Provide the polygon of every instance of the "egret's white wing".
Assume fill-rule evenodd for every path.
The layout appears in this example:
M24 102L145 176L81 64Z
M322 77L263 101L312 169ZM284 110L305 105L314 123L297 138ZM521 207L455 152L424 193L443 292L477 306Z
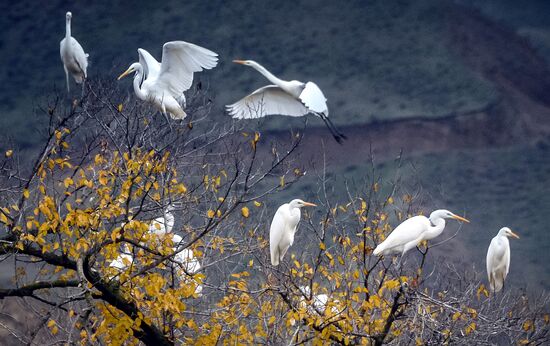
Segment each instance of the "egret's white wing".
M396 227L382 243L378 245L373 254L379 254L389 250L391 253L393 248L401 247L408 243L420 238L423 232L425 232L429 224L429 220L424 216L420 215L409 218Z
M299 97L300 99L309 110L319 113L323 113L328 117L328 108L326 104L327 100L319 87L315 83L311 82L307 82Z
M160 73L156 85L162 91L170 93L175 98L179 97L183 92L191 87L193 80L193 73L202 71L204 69L210 69L216 66L218 61L217 54L205 48L189 43L182 41L172 41L164 44Z
M138 48L139 62L142 66L144 71L144 80L149 78L152 80L157 79L160 73L161 65L149 52L142 48Z
M292 116L302 116L308 113L307 108L299 101L275 85L268 85L257 90L235 103L227 106L226 109L233 118L240 119L247 119L258 118L273 114Z

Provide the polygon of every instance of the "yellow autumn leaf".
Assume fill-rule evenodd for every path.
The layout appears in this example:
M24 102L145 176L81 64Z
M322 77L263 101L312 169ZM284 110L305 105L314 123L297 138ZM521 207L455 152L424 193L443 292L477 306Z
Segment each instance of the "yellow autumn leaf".
M123 108L123 105L121 104L120 103L117 107L118 112L122 112Z
M29 198L30 194L28 189L24 189L23 194L23 196L27 199Z
M256 207L260 207L262 205L261 202L255 201L253 202Z
M209 218L213 218L215 216L215 212L213 210L209 209L207 212L207 217Z
M5 157L9 158L10 157L13 155L13 150L9 149L11 150L7 150L5 153Z
M248 207L244 206L246 207L244 207L241 209L241 213L243 217L248 218L249 216L249 211Z

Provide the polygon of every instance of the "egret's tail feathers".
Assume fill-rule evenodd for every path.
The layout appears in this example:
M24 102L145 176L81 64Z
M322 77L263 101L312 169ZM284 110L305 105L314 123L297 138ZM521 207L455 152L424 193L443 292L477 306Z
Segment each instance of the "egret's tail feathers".
M170 113L170 117L175 120L182 120L186 118L187 114L182 110L180 114L180 112L176 113Z
M382 255L382 253L384 250L383 246L381 245L383 244L380 244L374 249L373 254L373 255L380 256L378 255Z

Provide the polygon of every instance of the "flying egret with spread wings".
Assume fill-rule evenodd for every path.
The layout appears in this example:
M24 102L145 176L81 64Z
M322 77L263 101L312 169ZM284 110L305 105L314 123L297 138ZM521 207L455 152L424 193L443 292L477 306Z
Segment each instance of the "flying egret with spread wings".
M266 77L274 85L268 85L257 90L233 104L226 106L226 110L233 118L240 119L248 119L264 117L264 116L277 114L298 117L311 113L315 114L322 119L337 142L340 143L347 137L338 131L328 117L329 112L326 103L326 99L322 91L315 83L310 81L305 83L296 80L288 81L279 79L262 66L256 62L251 60L235 60L232 62L252 67Z
M415 247L424 240L430 240L440 235L443 231L445 227L445 219L450 218L469 223L470 221L447 210L441 209L432 212L429 218L422 215L414 216L404 221L394 229L386 239L376 247L372 254L377 255L386 255L394 253L400 254L403 256L406 252Z
M164 44L161 64L153 56L143 49L138 49L139 61L131 64L129 68L118 77L119 80L135 71L133 85L136 96L142 100L150 102L156 106L163 114L170 114L173 119L184 119L186 114L181 105L185 103L183 92L191 87L194 73L213 68L217 65L218 55L208 49L183 41L172 41Z
M509 271L510 263L510 247L508 237L513 237L519 239L519 236L508 227L504 227L499 230L497 235L492 239L488 249L486 260L487 272L491 290L496 293L502 289L504 282Z
M73 77L76 83L83 84L87 77L88 55L84 51L81 45L75 38L71 36L71 23L72 13L67 11L66 16L66 32L65 37L60 42L60 55L63 63L66 76L67 91L70 92L69 74Z
M289 248L294 243L294 238L301 215L300 208L307 206L311 206L315 207L316 205L312 203L306 202L300 199L295 199L290 202L281 205L276 212L273 218L270 229L270 254L272 266L273 265L277 267Z

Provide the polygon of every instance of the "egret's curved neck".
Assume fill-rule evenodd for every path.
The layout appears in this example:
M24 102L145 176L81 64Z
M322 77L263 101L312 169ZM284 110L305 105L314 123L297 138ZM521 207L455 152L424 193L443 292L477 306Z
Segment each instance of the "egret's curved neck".
M287 82L278 78L271 73L269 71L259 64L254 62L250 66L257 70L259 72L266 77L269 81L278 86L282 86L283 85Z
M134 90L136 94L136 96L142 100L147 100L147 94L141 89L140 85L142 78L143 71L141 67L136 70L136 73L134 77L133 84Z
M68 40L71 36L71 21L70 19L66 19L66 37Z
M431 239L436 237L440 235L443 231L445 227L445 219L440 217L430 217L429 219L431 224L428 229L426 233L425 239Z

